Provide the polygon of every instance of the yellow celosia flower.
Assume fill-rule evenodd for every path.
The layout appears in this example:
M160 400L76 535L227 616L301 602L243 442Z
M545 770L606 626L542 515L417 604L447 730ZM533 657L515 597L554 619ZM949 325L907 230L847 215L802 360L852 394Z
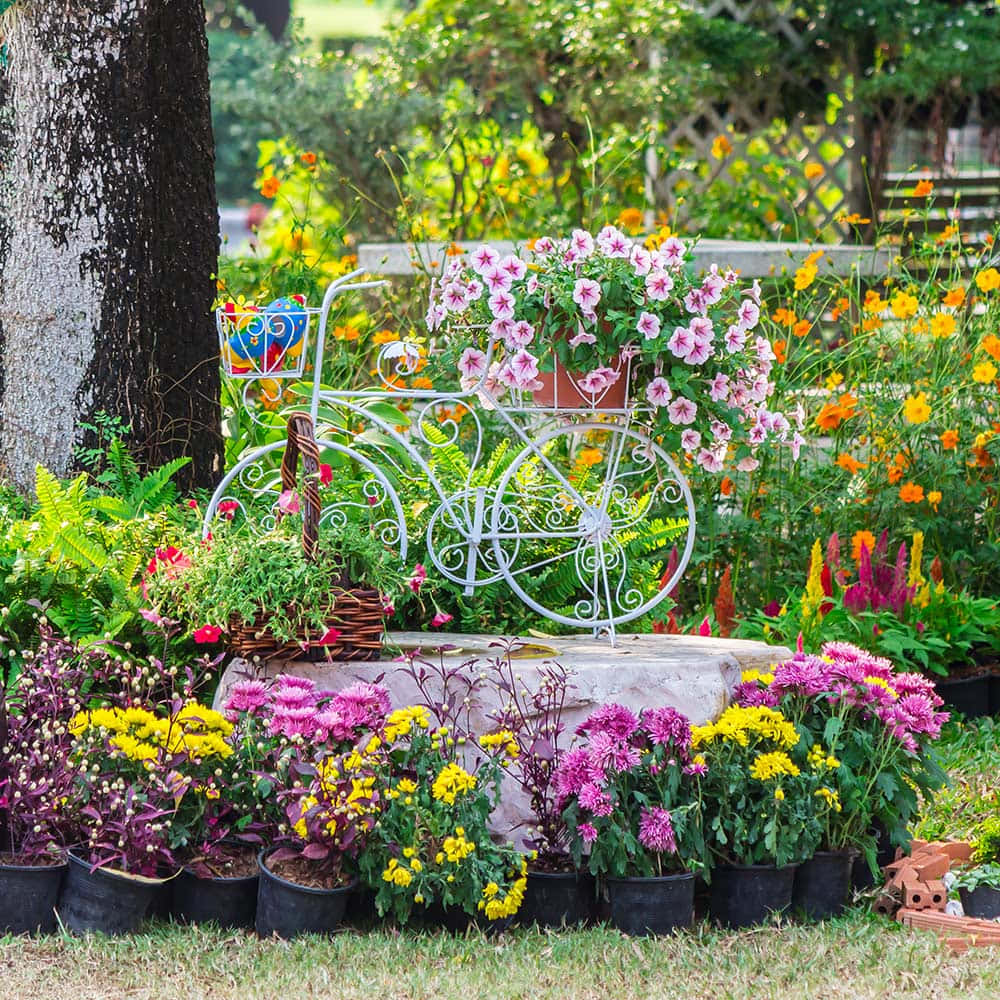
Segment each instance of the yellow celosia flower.
M806 587L801 599L801 611L803 623L808 623L820 614L820 608L826 598L822 585L823 551L818 538L812 546L809 572Z
M924 540L924 535L922 531L916 531L913 536L910 559L910 563L907 580L907 587L920 587L924 581L922 574L921 566Z

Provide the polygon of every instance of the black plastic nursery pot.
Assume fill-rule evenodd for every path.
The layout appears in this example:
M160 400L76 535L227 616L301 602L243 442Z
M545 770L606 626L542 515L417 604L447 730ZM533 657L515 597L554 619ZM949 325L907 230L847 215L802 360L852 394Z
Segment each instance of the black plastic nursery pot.
M989 682L989 702L991 715L1000 715L1000 672L995 672L990 675Z
M529 871L522 905L516 917L518 923L526 926L532 924L542 927L556 928L582 925L590 921L593 915L596 892L596 880L589 872L579 871L554 873Z
M67 863L52 865L19 866L0 864L0 935L46 933L54 931L57 925L55 911L63 881L67 870Z
M983 885L971 890L960 888L960 897L966 916L990 920L1000 917L1000 890L989 886Z
M259 936L291 939L303 934L330 934L338 928L344 917L348 899L357 883L331 889L303 886L287 880L271 871L267 866L267 850L258 856L259 873L256 913L254 925Z
M694 901L695 879L691 872L666 876L604 879L610 906L610 923L617 929L630 936L661 935L692 926L694 916Z
M731 928L749 927L770 921L774 915L784 914L791 906L795 874L798 865L777 866L760 864L745 866L726 866L713 869L711 876L709 913L712 920L724 927Z
M464 934L471 930L476 930L489 937L499 934L509 928L516 917L505 917L495 920L490 920L482 914L471 915L460 906L432 903L426 906L415 908L411 914L410 927L431 931L445 931L451 934Z
M221 928L254 928L256 915L259 886L258 874L236 877L200 877L189 869L184 869L171 883L171 915L176 921L191 924L214 923Z
M992 679L988 672L977 676L967 677L948 677L935 680L934 684L936 692L942 699L946 710L959 713L968 718L977 718L989 715L991 711L991 687Z
M68 860L68 869L57 908L62 924L74 933L99 932L109 935L119 935L136 931L159 893L163 891L163 880L130 875L122 872L99 868L91 872L89 863L70 853Z
M834 852L818 852L809 860L800 865L795 872L792 901L793 911L813 920L827 919L843 912L850 900L854 860L858 852L849 850Z

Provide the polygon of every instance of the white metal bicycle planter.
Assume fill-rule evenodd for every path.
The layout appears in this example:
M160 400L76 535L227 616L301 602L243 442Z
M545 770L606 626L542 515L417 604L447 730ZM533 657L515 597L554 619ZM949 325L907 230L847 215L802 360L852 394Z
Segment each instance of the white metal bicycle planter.
M355 281L363 272L359 269L332 282L320 307L277 308L273 313L218 313L218 325L224 361L233 376L247 380L243 398L254 381L302 378L313 319L319 319L312 354L314 368L309 410L321 451L347 456L365 470L364 499L325 500L320 524L347 520L351 507L367 508L380 537L406 562L410 543L403 504L393 480L409 474L399 455L418 467L434 492L435 505L426 526L426 549L436 570L470 594L477 588L502 581L528 606L554 622L614 637L617 627L654 609L673 589L690 559L695 537L695 509L689 485L672 458L647 436L636 420L643 411L634 407L596 410L593 399L573 399L570 406L536 406L517 395L506 403L484 375L476 384L456 392L391 388L392 378L415 374L421 360L417 346L398 341L383 345L376 367L384 388L338 391L322 386L322 362L329 315L333 301L343 292L382 285L385 281ZM627 545L654 511L672 508L683 545L674 572L655 593L646 593L630 578ZM203 531L208 534L221 502L233 502L246 512L238 490L277 503L281 479L267 459L285 445L282 440L257 448L242 458L220 482L205 512ZM461 489L446 489L435 469L435 454L459 441L460 427L454 419L436 420L440 408L466 407L475 426L471 441L461 438L470 455ZM483 467L483 429L479 409L493 411L520 449L495 482L476 482ZM569 607L529 586L557 566L573 568L579 594ZM578 486L573 471L560 469L557 455L575 455L599 441L603 475ZM357 417L391 441L391 445L358 436L345 445L342 430L322 418L331 411ZM402 429L369 408L374 401L412 401L411 426ZM238 353L247 337L256 337L253 356L233 358ZM273 525L273 513L263 519L262 529ZM296 348L282 368L289 342ZM493 355L492 341L487 352L487 372Z

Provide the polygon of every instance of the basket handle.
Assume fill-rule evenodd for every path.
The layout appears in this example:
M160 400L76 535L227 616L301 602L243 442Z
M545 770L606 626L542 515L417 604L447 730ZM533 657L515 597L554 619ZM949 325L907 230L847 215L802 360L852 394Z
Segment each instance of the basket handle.
M281 481L282 491L294 491L298 484L298 464L300 455L304 472L302 542L305 559L313 562L316 554L321 503L319 493L319 451L311 418L303 413L296 413L289 418L287 429L287 441L281 467ZM277 515L278 520L284 515L279 508Z

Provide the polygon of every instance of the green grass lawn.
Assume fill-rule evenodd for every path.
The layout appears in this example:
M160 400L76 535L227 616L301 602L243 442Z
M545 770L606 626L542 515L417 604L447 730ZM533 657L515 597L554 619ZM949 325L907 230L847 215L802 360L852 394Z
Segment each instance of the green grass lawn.
M384 5L360 0L293 0L293 16L303 19L305 36L311 39L358 37L371 37L381 34L389 12Z
M995 951L979 948L959 958L947 957L931 934L907 930L892 922L856 913L825 925L772 927L726 935L704 928L667 939L630 939L605 929L548 934L515 930L498 937L345 932L328 939L308 938L293 942L261 941L249 934L163 925L132 938L0 939L0 999L63 1000L70 997L92 1000L273 1000L314 998L326 1000L522 1000L655 1000L678 997L711 1000L827 1000L993 998L1000 994L1000 962Z

